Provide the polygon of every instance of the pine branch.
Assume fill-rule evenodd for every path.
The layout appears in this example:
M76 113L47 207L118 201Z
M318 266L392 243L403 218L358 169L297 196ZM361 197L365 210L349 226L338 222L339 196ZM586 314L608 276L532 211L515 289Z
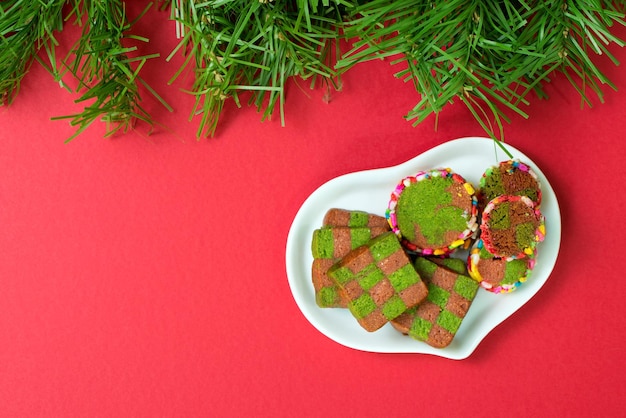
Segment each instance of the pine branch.
M529 103L527 95L534 90L540 98L546 96L542 88L554 71L563 72L586 103L590 103L588 95L589 90L602 99L602 84L613 86L594 63L591 54L605 54L615 61L608 49L610 42L623 46L623 41L612 35L611 28L614 23L624 24L623 8L624 2L563 0L533 1L501 1L497 2L452 0L444 1L372 0L355 8L345 30L347 37L359 39L337 64L339 68L347 69L361 62L382 57L394 57L393 64L405 66L395 76L413 83L421 99L406 117L417 124L455 100L463 102L490 136L503 138L503 122L508 121L508 111L527 117L521 106Z
M610 51L611 44L625 45L612 31L615 24L624 25L626 1L588 0L513 0L503 1L455 0L210 0L202 2L175 0L173 10L181 40L168 59L180 52L186 59L172 81L188 70L193 71L194 83L189 92L197 99L191 116L200 115L197 137L214 135L226 100L233 100L238 107L245 101L262 113L262 120L272 117L277 108L284 125L285 88L291 76L311 80L311 88L320 80L328 90L341 88L341 75L359 62L388 57L398 69L395 76L413 85L420 98L414 107L405 116L416 125L454 101L462 101L490 136L503 138L503 127L512 113L527 117L524 109L533 93L540 98L548 97L543 88L555 71L563 74L580 95L583 104L591 105L593 95L602 101L604 87L616 88L597 66L595 56L602 54L618 64ZM68 119L77 129L71 140L100 118L107 124L106 135L130 129L137 120L153 125L154 121L141 104L140 85L171 109L139 75L146 61L159 55L138 56L134 44L149 40L132 34L123 0L41 0L37 1L9 0L0 3L0 105L12 103L18 93L21 80L36 59L65 87L64 78L69 72L78 82L79 103L85 104L82 112L53 119ZM55 31L62 30L64 5L82 26L82 33L68 56L57 65ZM343 39L354 40L353 48L344 53L338 46ZM158 0L162 9L171 2Z
M262 120L270 118L278 105L281 121L284 125L285 86L288 79L295 76L313 80L320 77L327 87L340 88L340 75L334 68L334 57L338 53L337 26L342 22L342 12L351 5L348 1L283 0L270 1L224 0L199 3L183 1L184 7L178 11L178 21L183 27L184 36L173 54L181 50L186 56L185 64L172 80L176 79L187 66L194 65L195 81L190 93L197 97L193 115L201 115L197 136L214 136L225 100L231 99L241 107L241 93L246 92L250 95L248 104L253 105L262 113Z
M21 81L40 51L43 47L52 63L56 61L54 53L57 42L52 32L61 30L63 25L62 10L66 0L33 1L11 0L0 2L0 105L7 105L12 103L19 91Z
M129 33L134 22L129 22L126 14L125 3L121 0L110 0L105 2L94 0L83 0L74 10L83 29L80 37L64 61L65 68L79 81L76 91L83 94L75 101L79 103L86 103L83 111L71 115L54 117L53 120L70 119L70 124L77 127L76 131L68 140L75 138L97 120L105 121L107 137L120 131L124 132L133 127L136 121L142 121L153 127L154 122L149 114L141 105L139 86L143 85L152 94L168 109L172 110L138 74L148 59L157 58L158 54L130 57L137 50L137 46L124 46L125 41L147 42L148 39ZM145 10L135 21L139 20L151 6L150 3Z

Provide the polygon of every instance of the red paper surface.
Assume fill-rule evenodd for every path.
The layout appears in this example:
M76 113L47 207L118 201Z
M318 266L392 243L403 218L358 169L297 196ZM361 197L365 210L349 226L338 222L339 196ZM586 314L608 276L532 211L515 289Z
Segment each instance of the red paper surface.
M167 85L182 59L164 60L177 43L168 13L152 10L135 29L152 40L141 52L159 52L163 58L149 61L141 74L176 110L171 114L148 96L144 105L161 124L149 137L143 124L127 135L103 139L104 127L98 122L71 143L64 142L74 131L66 122L49 119L77 111L76 96L63 91L39 65L32 66L13 105L0 108L0 407L4 417L357 416L620 416L626 405L619 389L624 387L624 304L626 292L619 255L626 227L622 218L626 117L626 74L603 56L596 61L619 90L605 89L605 103L581 108L580 98L563 77L554 77L547 101L532 100L528 121L516 115L506 127L506 140L533 159L552 182L561 206L563 239L559 258L551 278L531 301L489 334L470 357L459 362L426 355L364 353L343 347L318 332L299 311L290 292L285 271L285 244L290 224L303 201L322 183L344 173L398 164L453 138L485 135L462 104L451 105L441 113L436 131L434 117L414 128L402 118L419 100L412 86L394 78L389 61L369 62L347 72L342 91L333 93L331 103L323 103L323 89L309 90L307 81L289 84L283 128L278 117L264 123L255 109L227 104L216 138L195 140L198 119L187 121L194 100L180 89L190 86L190 78ZM610 47L620 61L626 60L626 49Z

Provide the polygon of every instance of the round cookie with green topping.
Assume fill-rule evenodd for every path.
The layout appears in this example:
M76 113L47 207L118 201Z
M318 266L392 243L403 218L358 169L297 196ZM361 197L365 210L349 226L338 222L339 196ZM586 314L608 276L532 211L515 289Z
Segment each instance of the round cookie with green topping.
M540 184L536 174L530 166L518 160L507 160L500 162L497 166L493 166L489 168L484 172L479 181L479 190L478 194L480 206L483 207L491 200L500 195L523 195L528 197L537 205L541 204L542 194Z
M525 282L530 276L535 264L535 252L526 258L516 259L501 258L496 257L485 249L483 241L479 238L472 247L469 255L467 264L469 275L480 284L481 287L493 293L509 293L515 290Z
M386 214L386 218L406 249L422 255L443 255L465 245L475 234L478 228L477 217L477 199L472 184L449 168L420 171L415 175L404 178L396 187L391 196Z
M507 258L522 258L532 255L537 244L545 239L545 228L544 217L528 196L517 196L503 195L493 199L486 205L482 215L482 221L480 226L481 236L485 249L496 257Z

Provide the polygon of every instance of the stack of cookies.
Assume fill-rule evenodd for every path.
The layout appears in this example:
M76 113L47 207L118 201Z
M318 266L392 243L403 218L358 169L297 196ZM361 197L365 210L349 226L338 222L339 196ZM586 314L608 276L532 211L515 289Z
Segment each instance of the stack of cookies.
M312 268L312 279L318 306L325 308L347 308L357 321L366 331L373 332L389 323L400 332L439 348L450 344L474 298L478 284L468 276L464 262L459 259L416 257L402 246L400 238L390 230L386 218L360 211L353 211L333 208L326 213L322 226L314 231L312 242L313 263Z
M536 175L529 166L516 160L508 160L486 170L481 178L478 191L460 175L447 168L421 171L400 181L393 191L384 217L362 211L332 208L325 214L321 227L313 231L311 248L313 256L312 279L317 305L322 308L347 308L364 330L374 332L389 323L400 332L437 348L444 348L452 342L480 287L494 293L507 293L514 290L527 279L535 265L537 246L545 237L545 222L540 210L541 189Z
M314 231L312 241L313 264L312 269L312 281L314 286L317 304L322 308L335 307L347 308L347 299L341 287L336 284L328 275L328 270L337 262L353 250L364 245L370 240L390 230L388 223L384 217L371 214L361 211L353 211L332 208L324 216L322 227Z
M534 268L537 254L537 244L545 238L545 223L540 208L542 194L540 184L532 168L517 160L508 160L486 170L480 180L479 198L481 214L480 237L472 246L468 260L469 274L480 283L482 287L494 293L507 293L513 291L526 281Z

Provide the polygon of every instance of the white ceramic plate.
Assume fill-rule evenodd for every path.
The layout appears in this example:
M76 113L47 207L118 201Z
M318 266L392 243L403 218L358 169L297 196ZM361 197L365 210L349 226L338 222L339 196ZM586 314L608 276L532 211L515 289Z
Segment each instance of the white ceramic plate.
M473 137L453 140L429 150L404 163L393 167L350 173L328 181L309 196L296 214L289 232L286 247L286 268L289 284L297 305L312 325L329 338L345 346L364 351L392 353L416 353L431 354L453 359L462 359L468 357L488 333L532 298L547 280L556 262L560 245L561 233L561 219L558 203L553 189L539 167L524 154L510 145L505 146L513 156L531 165L536 173L542 186L542 211L546 219L547 238L538 245L537 264L529 280L515 291L508 294L493 294L480 289L452 343L444 349L438 349L399 333L389 323L376 332L370 333L361 328L347 309L319 308L316 304L311 278L312 257L310 248L313 231L321 226L323 217L329 208L338 208L366 211L384 216L392 190L400 180L419 171L434 168L449 167L477 186L484 169L510 158L490 139Z

